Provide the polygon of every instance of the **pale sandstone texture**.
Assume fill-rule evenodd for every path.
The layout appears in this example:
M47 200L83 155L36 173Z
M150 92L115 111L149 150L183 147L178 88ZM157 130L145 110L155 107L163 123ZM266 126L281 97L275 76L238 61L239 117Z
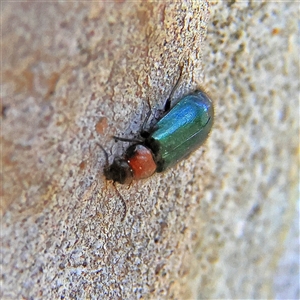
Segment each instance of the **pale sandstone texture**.
M273 283L278 261L284 250L284 240L295 216L297 175L299 65L297 47L297 5L292 3L208 3L204 1L169 3L159 2L153 3L125 1L121 3L105 2L66 2L58 3L26 2L2 3L1 145L2 149L1 188L1 299L164 299L269 298L274 295ZM188 158L166 172L127 186L116 185L120 196L111 183L105 181L102 171L106 158L97 143L105 146L111 158L121 153L129 144L113 142L111 135L136 137L148 109L147 98L154 110L162 107L179 75L179 64L184 66L182 81L174 96L174 102L200 85L209 93L215 104L215 125L207 143ZM120 194L127 203L127 214L122 222L123 208Z

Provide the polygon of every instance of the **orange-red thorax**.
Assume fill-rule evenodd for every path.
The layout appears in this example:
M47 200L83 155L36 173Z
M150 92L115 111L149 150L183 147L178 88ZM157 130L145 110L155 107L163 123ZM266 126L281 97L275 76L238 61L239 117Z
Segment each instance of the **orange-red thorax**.
M128 158L128 163L132 170L134 180L149 178L155 172L157 167L152 155L151 150L146 147L142 145L136 145L136 147L134 153L129 157Z

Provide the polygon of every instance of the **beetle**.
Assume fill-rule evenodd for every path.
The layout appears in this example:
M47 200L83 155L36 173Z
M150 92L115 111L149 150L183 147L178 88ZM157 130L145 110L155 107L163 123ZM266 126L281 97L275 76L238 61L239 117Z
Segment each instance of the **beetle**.
M164 114L156 123L145 130L145 127L151 114L150 110L143 124L139 139L129 139L114 136L115 140L130 142L133 143L127 149L123 156L114 158L113 162L109 165L108 160L108 156L106 152L106 164L104 168L104 176L109 180L123 184L128 184L135 180L145 179L151 176L156 172L162 172L174 165L191 154L196 149L203 144L208 137L213 124L214 114L214 110L212 101L204 91L198 90L181 98L172 108L171 105L171 98L181 78L181 73L170 95L165 104Z

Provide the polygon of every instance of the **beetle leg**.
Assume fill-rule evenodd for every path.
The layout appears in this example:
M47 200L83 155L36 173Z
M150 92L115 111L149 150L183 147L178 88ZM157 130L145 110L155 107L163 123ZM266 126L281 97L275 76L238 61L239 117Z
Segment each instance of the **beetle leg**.
M149 98L148 96L147 101L149 110L146 116L141 128L140 135L141 137L146 138L149 136L149 132L145 129L149 119L152 113L151 105L150 104Z
M143 141L144 140L137 139L125 138L114 136L112 136L115 140L116 141L130 142L137 143L142 143Z
M170 110L171 105L171 101L173 97L174 93L178 87L182 77L183 65L182 63L180 66L180 73L178 78L168 98L166 101L164 108L165 113L166 112Z

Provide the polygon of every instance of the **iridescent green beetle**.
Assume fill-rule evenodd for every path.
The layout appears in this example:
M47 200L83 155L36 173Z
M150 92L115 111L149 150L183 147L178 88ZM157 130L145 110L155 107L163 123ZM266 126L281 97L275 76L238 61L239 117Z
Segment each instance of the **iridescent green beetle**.
M122 184L129 183L133 180L143 179L149 177L156 172L161 172L174 165L187 156L206 141L213 124L214 114L213 104L207 94L202 91L197 91L186 96L179 100L175 106L170 109L171 95L165 105L165 114L156 124L151 126L148 130L144 130L144 126L147 122L149 115L147 116L140 134L140 139L134 140L115 137L115 139L130 142L134 143L127 149L122 157L116 157L111 165L108 164L108 159L103 171L106 178ZM178 84L179 79L175 86Z

